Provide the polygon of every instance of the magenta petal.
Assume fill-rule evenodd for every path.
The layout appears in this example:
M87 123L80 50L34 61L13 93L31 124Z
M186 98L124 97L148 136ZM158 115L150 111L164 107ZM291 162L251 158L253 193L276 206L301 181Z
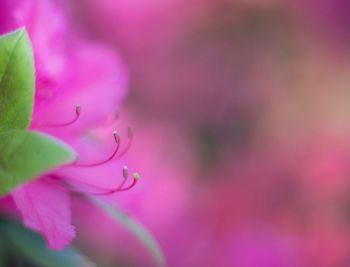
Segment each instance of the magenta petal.
M75 235L74 227L71 224L71 211L69 193L60 186L57 182L49 179L42 179L21 187L15 191L14 191L12 195L16 205L22 216L26 226L42 234L45 238L50 249L61 249L68 245Z
M68 128L72 131L75 129L82 132L83 128L90 127L109 116L113 116L118 109L126 93L127 74L124 68L122 61L116 57L112 51L100 45L79 45L69 57L71 63L66 69L66 73L60 82L51 87L49 85L45 90L51 94L48 98L43 97L39 94L36 95L35 106L33 116L33 121L42 123L49 122L57 123L67 121L74 117L76 105L80 105L82 110L81 115L77 123ZM57 135L57 128L52 134Z

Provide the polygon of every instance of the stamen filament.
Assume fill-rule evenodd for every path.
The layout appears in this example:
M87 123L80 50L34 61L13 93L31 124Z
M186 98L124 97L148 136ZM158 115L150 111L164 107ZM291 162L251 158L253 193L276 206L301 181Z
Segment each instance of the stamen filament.
M93 192L89 191L77 190L76 187L69 184L68 185L72 187L76 192L80 193L96 195L110 195L119 192L121 192L129 190L135 186L140 177L141 176L137 173L133 173L132 175L133 177L133 181L129 186L125 187L124 186L126 182L128 179L128 177L123 176L123 180L120 185L115 188L111 188L99 187L101 186L91 184L80 180L72 179L71 178L68 180L75 180L77 184L78 183L82 184L95 190L99 190L102 192ZM124 169L128 167L125 167L127 166L123 167L123 172L124 174Z
M81 106L77 105L75 108L75 117L69 121L62 123L48 123L42 124L39 126L44 127L64 127L69 126L73 124L79 119L81 112Z
M90 192L90 194L99 195L110 195L119 192L127 191L131 189L137 184L138 180L139 180L139 176L137 176L138 178L136 178L133 174L133 182L128 186L123 188L122 186L125 184L126 180L126 179L123 181L119 187L114 189L110 189L105 192L93 192L95 193Z
M119 189L118 192L126 191L129 190L135 186L138 181L140 177L138 173L134 173L133 176L133 180L132 185L131 183L128 187L122 188Z
M116 130L115 132L114 130L113 134L116 145L117 144L115 149L113 153L107 158L101 161L94 163L81 163L77 162L73 164L74 166L85 167L93 167L100 166L110 161L115 158L119 150L120 146L120 138Z

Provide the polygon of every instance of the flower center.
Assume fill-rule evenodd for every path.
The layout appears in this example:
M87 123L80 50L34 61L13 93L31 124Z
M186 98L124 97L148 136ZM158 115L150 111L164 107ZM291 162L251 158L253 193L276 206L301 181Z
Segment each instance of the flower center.
M76 180L69 177L63 177L67 186L73 191L78 193L82 193L98 195L110 195L119 192L127 191L134 187L137 183L140 178L140 174L137 172L133 172L131 176L133 181L127 185L126 185L129 179L129 171L127 166L122 167L122 175L123 179L119 185L113 188L107 188L96 185L79 180ZM128 139L127 143L125 147L122 151L119 151L121 146L121 139L117 131L113 131L113 135L115 147L112 153L107 158L93 162L81 162L79 158L73 163L69 166L80 167L96 167L101 166L115 159L118 159L122 157L127 153L131 146L133 141L133 132L130 126L127 130L127 135ZM81 108L78 104L75 108L75 117L70 120L66 122L58 123L52 123L40 124L41 127L66 127L72 125L79 119L81 112ZM84 191L79 189L78 186L88 187L88 190ZM61 178L56 175L51 175L51 177L56 178Z
M94 185L94 184L79 180L78 180L71 178L65 177L65 181L67 186L73 191L79 193L85 194L105 196L115 194L115 193L127 191L133 188L137 183L140 178L140 174L137 172L133 172L131 176L132 178L132 182L127 185L126 185L130 177L128 173L128 167L124 166L122 169L123 180L120 184L114 187L110 188L102 187L98 185ZM86 189L81 189L81 187L87 188Z

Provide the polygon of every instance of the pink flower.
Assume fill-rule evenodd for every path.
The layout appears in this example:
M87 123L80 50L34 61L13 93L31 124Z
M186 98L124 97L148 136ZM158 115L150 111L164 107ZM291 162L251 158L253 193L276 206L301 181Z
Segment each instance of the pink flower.
M127 75L121 62L112 51L103 46L85 41L77 36L75 32L68 31L68 25L61 10L50 0L13 0L1 2L0 33L4 33L23 26L28 30L34 51L36 71L36 89L33 118L30 128L39 131L45 132L57 137L74 147L85 134L99 122L105 120L116 112L126 92L125 88ZM24 224L28 227L42 234L47 241L48 246L52 249L60 249L67 245L75 236L74 228L71 223L71 202L69 192L71 188L62 183L63 178L56 169L49 174L39 178L33 182L20 187L11 194L14 202L23 218ZM81 114L75 114L75 105L80 105L82 109ZM116 176L116 172L110 173L104 178L108 179ZM54 127L65 123L70 127ZM85 155L80 154L81 161L85 162ZM84 168L76 166L71 170ZM64 173L70 178L68 170ZM75 124L69 124L79 118ZM66 178L65 183L71 182Z
M191 202L189 201L191 176L193 163L188 144L184 141L183 134L179 129L148 122L143 126L141 121L123 116L117 123L124 126L125 120L135 125L135 138L132 147L120 162L130 167L130 173L133 166L138 166L142 171L142 179L134 189L126 194L109 194L103 199L112 205L116 205L123 210L127 210L130 215L138 220L155 235L166 255L167 259L178 256L183 244L177 243L176 247L171 243L173 230L191 227L188 225L179 225L180 219L183 224L182 216ZM122 229L115 227L115 222L107 216L103 216L99 210L91 208L83 203L79 203L77 221L83 240L90 241L85 243L92 244L89 248L94 249L95 253L103 253L103 257L116 257L116 250L119 251L118 257L119 261L127 260L131 265L140 266L154 266L153 262L145 251L135 239L131 238L130 234ZM106 164L86 174L75 169L74 177L80 181L87 181L91 184L97 184L102 179L105 184L103 186L107 188L115 187L117 181L103 179L107 175L117 169L112 164ZM104 125L92 133L98 140L105 140L112 129L110 125ZM96 147L95 154L104 154L100 147ZM183 236L184 232L180 231L176 237ZM184 260L180 258L176 263L180 263ZM172 266L184 266L180 264ZM171 153L176 150L177 154Z

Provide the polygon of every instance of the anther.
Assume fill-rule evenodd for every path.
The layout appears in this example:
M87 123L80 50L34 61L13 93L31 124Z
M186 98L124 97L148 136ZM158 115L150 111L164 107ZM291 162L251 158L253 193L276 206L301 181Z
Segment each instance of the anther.
M122 170L124 180L125 179L129 178L128 177L128 167L126 166L124 166Z
M76 116L80 116L81 110L81 106L79 105L78 104L75 108Z
M133 182L128 186L124 188L121 188L117 191L120 192L129 190L135 186L140 178L140 174L136 172L135 171L132 175L133 179Z
M115 158L118 152L120 145L120 138L116 130L115 132L114 130L113 134L114 140L116 144L116 146L113 153L107 158L98 162L92 163L81 163L77 162L73 164L74 166L85 167L93 167L100 166L110 161Z
M115 143L119 143L120 142L120 138L118 132L116 131L113 132L113 138L114 136Z
M138 172L134 172L132 175L135 180L139 180L140 178L140 174Z
M128 168L127 166L123 166L122 170L122 174L124 179L120 185L119 188L120 189L124 186L127 181L128 177L129 177L129 173Z

